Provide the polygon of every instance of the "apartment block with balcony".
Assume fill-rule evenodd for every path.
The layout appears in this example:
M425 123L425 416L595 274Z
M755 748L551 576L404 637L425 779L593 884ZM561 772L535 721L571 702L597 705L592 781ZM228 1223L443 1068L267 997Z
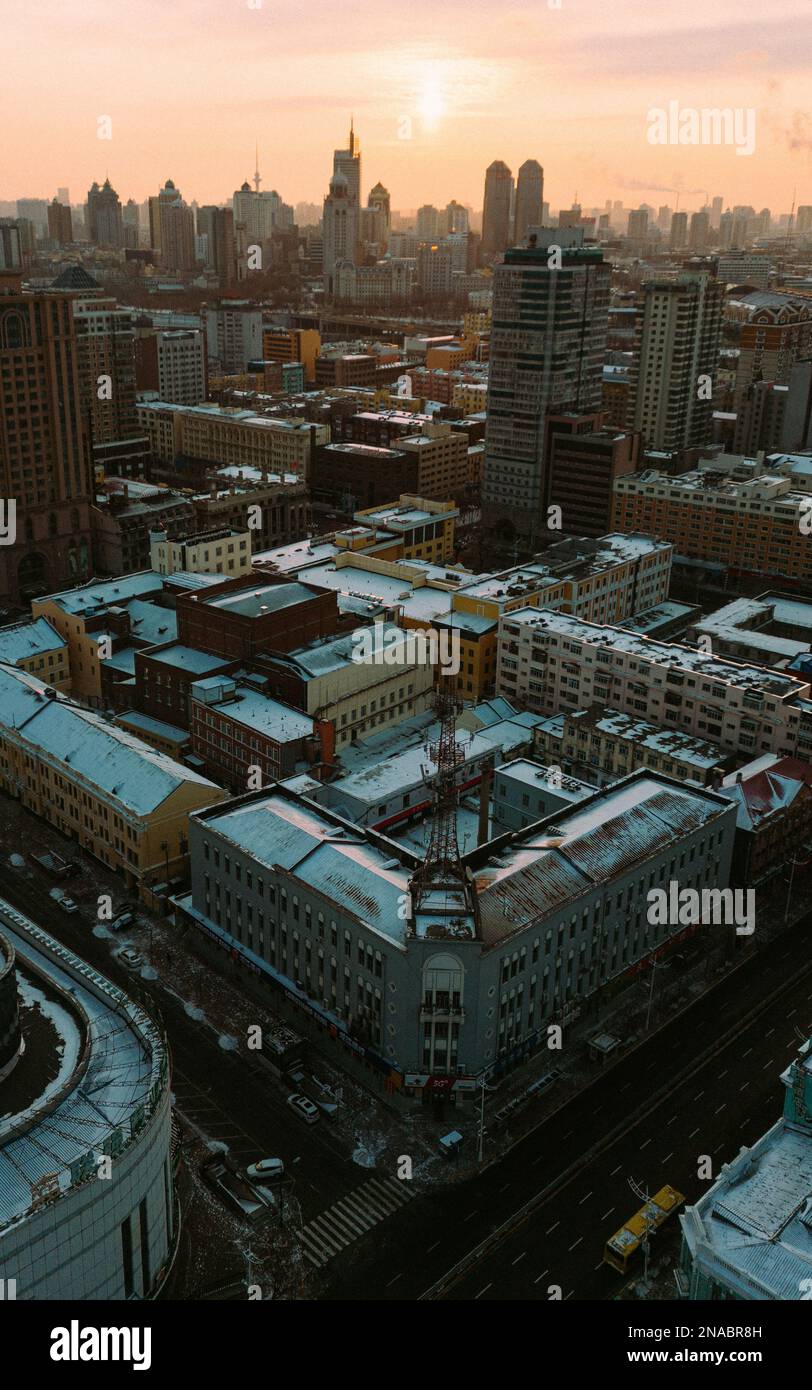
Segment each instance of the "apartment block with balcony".
M500 621L496 693L531 710L550 714L567 713L598 703L624 714L639 715L660 729L672 729L714 742L723 750L748 759L763 752L808 758L812 737L812 706L809 682L795 676L733 662L680 645L655 641L615 627L586 622L562 613L526 608L505 615Z
M804 582L812 582L812 548L807 532L811 515L809 494L795 488L791 478L765 473L741 481L707 467L672 477L652 469L619 477L614 484L613 523L619 530L637 529L669 540L678 555L720 564L732 572L782 576Z

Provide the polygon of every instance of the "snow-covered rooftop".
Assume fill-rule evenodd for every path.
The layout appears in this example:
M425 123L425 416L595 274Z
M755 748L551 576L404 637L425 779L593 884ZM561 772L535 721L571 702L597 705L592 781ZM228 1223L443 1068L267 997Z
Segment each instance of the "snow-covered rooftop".
M77 705L58 693L53 699L45 695L46 684L16 669L4 665L0 670L0 728L18 731L23 741L38 748L40 755L58 764L68 765L72 775L138 816L147 815L158 807L182 785L192 783L212 791L212 800L219 799L220 789L212 782L187 768L120 727L111 724L100 714Z
M0 661L12 664L64 647L66 642L45 618L38 618L31 621L18 623L0 629Z
M528 625L537 629L542 636L545 629L580 641L593 647L633 654L651 663L675 670L686 670L735 687L754 689L783 699L794 694L803 695L808 692L808 682L759 667L700 652L678 643L666 643L605 624L595 624L567 614L530 606L510 612L501 619L502 631L509 631L515 626Z
M80 1175L75 1165L93 1153L106 1152L114 1132L127 1134L140 1106L148 1115L155 1101L153 1089L167 1073L164 1041L152 1021L119 989L4 901L0 901L0 928L14 946L20 973L24 975L23 998L27 991L51 1021L57 1037L59 1090L65 1090L54 1106L54 1092L42 1094L23 1114L0 1115L0 1229L22 1218L32 1205L32 1185L55 1172L61 1193L88 1176L86 1170ZM75 1004L83 1010L87 1024L87 1061L81 1076L75 1074L78 1061L77 1046L81 1027ZM17 1068L26 1066L24 1055Z

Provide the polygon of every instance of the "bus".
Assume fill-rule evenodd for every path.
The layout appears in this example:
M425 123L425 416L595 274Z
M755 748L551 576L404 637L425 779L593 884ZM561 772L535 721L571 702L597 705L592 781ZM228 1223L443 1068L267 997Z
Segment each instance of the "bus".
M607 1242L604 1249L603 1260L621 1273L626 1274L631 1260L640 1248L646 1235L657 1231L685 1201L685 1196L669 1185L665 1185L620 1228Z

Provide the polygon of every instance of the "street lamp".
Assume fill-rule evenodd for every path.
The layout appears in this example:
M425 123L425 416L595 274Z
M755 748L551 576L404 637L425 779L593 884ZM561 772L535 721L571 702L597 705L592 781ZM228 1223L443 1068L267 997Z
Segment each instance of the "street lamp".
M481 1164L483 1156L484 1140L485 1128L484 1124L485 1094L486 1090L493 1092L497 1088L488 1086L485 1072L479 1077L479 1082L481 1094L480 1105L480 1114L478 1130L478 1139L477 1162Z
M786 898L784 917L784 925L786 926L789 920L791 897L794 879L794 872L796 867L805 866L809 863L809 860L798 860L793 857L790 861L790 873L788 883L788 888Z

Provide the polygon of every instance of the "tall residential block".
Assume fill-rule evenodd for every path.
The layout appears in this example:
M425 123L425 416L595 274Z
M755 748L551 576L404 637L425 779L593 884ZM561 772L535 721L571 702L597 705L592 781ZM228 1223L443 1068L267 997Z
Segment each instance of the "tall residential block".
M484 257L495 257L502 254L510 244L511 220L511 207L513 191L513 180L511 171L503 161L498 160L491 163L486 172L483 213L482 250Z
M90 506L92 479L80 403L79 356L72 302L63 296L22 292L20 275L0 273L0 377L3 409L0 413L0 495L4 500L3 530L6 543L0 546L0 594L5 602L24 603L34 595L84 579L90 568Z
M549 413L600 411L603 363L606 345L611 271L599 248L583 245L583 228L540 231L535 248L511 248L494 272L493 317L490 345L490 369L482 494L483 514L487 523L508 522L518 534L539 540L548 538L545 509L549 489L546 473L546 420Z
M667 450L707 444L712 441L712 394L717 369L724 288L714 279L702 274L643 283L637 321L635 352L631 370L629 428L640 431L644 446Z
M535 159L528 159L520 167L517 180L515 202L513 240L515 245L519 245L525 238L531 228L541 226L543 221L542 211L543 195L543 169Z

